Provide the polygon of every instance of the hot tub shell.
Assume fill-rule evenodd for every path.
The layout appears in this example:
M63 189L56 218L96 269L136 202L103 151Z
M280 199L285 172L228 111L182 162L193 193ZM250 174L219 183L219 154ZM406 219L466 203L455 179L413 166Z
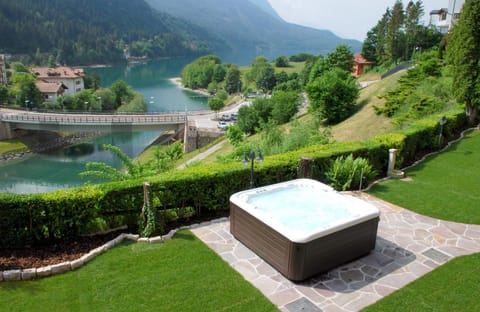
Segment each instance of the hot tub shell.
M271 265L287 278L293 281L301 281L318 274L329 270L367 254L375 248L379 216L378 209L374 208L378 213L371 213L358 221L350 222L344 226L337 227L337 229L324 231L311 236L308 240L298 239L293 240L270 225L268 220L263 220L243 207L240 198L244 198L246 194L253 194L266 191L262 188L236 193L230 197L230 230L233 236ZM302 183L315 184L320 182L306 179L293 180L293 183ZM290 181L278 184L282 186ZM331 192L336 192L332 190L324 190ZM364 202L360 205L369 204ZM338 193L339 196L344 196Z

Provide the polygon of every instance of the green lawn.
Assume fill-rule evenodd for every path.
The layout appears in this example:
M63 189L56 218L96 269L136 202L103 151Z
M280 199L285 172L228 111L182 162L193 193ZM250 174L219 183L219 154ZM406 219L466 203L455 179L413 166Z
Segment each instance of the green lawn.
M452 311L461 312L480 311L480 300L478 296L480 292L480 254L470 256L466 256L455 259L410 284L362 311L379 311L383 312L394 311Z
M407 177L412 178L411 183L398 180L389 180L376 185L370 193L386 200L422 214L451 221L480 224L480 193L478 189L479 184L480 152L480 131L476 130L471 132L461 141L457 143L445 152L435 155L424 162L407 171ZM451 261L367 308L363 311L480 311L480 301L478 295L480 291L480 254L475 254L458 258Z
M5 311L278 311L276 307L271 303L255 288L211 250L188 231L179 231L173 239L162 244L132 243L124 243L110 250L78 270L57 276L31 281L0 283L0 310Z
M480 193L479 189L480 181L480 131L476 130L467 134L464 139L454 145L446 152L435 155L418 165L406 171L406 176L413 180L409 182L391 179L376 185L371 189L370 193L385 200L421 214L441 219L472 224L480 224Z

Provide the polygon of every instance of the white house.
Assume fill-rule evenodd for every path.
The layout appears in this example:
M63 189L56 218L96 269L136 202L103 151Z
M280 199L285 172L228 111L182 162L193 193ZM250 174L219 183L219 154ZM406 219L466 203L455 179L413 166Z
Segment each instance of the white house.
M83 68L74 68L63 66L61 67L50 68L48 67L42 67L32 68L31 71L40 80L50 83L58 83L63 84L66 89L65 92L66 95L74 95L84 90L84 81L85 73Z
M48 82L40 80L35 82L36 87L37 87L44 97L44 101L47 102L54 102L58 99L56 98L63 96L67 88L63 83L57 82Z
M430 13L430 25L438 30L445 35L450 30L451 26L455 24L457 20L463 6L465 0L449 0L448 8L444 8L436 10L432 10Z

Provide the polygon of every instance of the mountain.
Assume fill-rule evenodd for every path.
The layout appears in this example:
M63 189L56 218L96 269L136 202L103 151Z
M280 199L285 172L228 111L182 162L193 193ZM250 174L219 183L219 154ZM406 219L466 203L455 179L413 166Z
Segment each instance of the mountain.
M203 29L186 21L152 9L144 0L0 0L0 53L39 55L43 53L55 55L59 62L80 64L117 62L123 60L123 48L128 45L132 55L153 57L195 55L204 54L226 45L221 40Z
M268 1L269 0L248 0L252 3L263 10L265 12L273 17L277 19L282 20L282 19L278 14L273 8Z
M338 37L328 30L320 30L288 23L279 17L270 5L267 0L182 0L145 0L155 9L189 21L196 24L222 39L229 47L233 53L247 51L254 55L264 55L271 58L281 55L291 55L303 52L315 54L325 54L331 51L339 44L348 44L355 52L360 50L361 42L354 40L346 40Z

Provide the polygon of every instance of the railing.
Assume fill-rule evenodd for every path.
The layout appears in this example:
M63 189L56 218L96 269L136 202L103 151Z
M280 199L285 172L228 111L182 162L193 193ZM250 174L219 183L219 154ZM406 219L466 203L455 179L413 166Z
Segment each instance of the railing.
M100 124L124 123L147 124L161 124L184 123L186 119L185 113L152 114L144 114L140 115L126 114L103 115L95 114L57 114L49 113L9 112L0 114L0 121L9 122L14 122L27 123L32 122L50 124Z

